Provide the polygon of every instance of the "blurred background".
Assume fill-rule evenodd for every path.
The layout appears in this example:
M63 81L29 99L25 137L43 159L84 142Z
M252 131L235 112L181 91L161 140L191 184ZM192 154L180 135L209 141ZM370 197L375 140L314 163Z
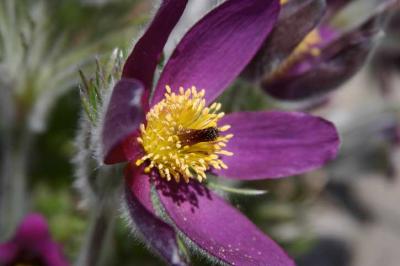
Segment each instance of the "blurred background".
M82 115L82 82L96 77L100 65L106 65L112 57L115 63L127 54L153 14L158 1L142 0L1 0L0 5L0 162L1 166L0 219L7 231L0 232L0 242L8 239L16 223L26 211L42 213L48 220L55 239L61 243L69 260L74 263L82 254L82 247L87 241L87 232L91 230L91 218L97 210L83 181L79 181L82 170L76 160L78 131ZM333 121L340 131L342 143L339 157L322 169L303 175L280 180L233 184L229 185L268 191L263 195L244 195L229 194L231 201L263 230L282 245L296 260L300 266L398 266L400 259L400 145L400 13L394 16L373 55L361 71L342 87L331 93L328 100L317 106L307 107L308 111ZM110 207L112 215L107 232L107 253L102 265L163 265L134 239L121 214L118 192ZM304 106L276 101L239 80L220 98L227 110L250 110L270 109L302 110ZM184 32L208 10L220 1L192 1L166 47L166 55L170 53ZM122 182L122 175L116 171L113 182ZM354 8L346 12L354 16L363 9ZM89 175L97 169L88 167Z

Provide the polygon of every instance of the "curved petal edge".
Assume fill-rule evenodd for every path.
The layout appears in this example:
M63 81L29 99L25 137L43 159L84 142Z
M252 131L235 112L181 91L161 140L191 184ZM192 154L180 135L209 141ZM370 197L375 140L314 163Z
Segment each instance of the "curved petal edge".
M231 265L255 265L288 266L294 265L292 259L272 240L265 235L252 223L236 209L228 204L221 198L210 191L204 186L196 182L186 183L180 183L160 181L156 187L160 202L165 210L166 214L181 233L205 253L213 258L218 262L222 262Z
M143 175L138 171L130 172L125 173L132 176L127 176L127 181L125 187L125 201L129 216L137 232L152 251L159 255L162 259L170 265L177 266L187 266L187 260L180 251L177 241L177 236L174 229L169 225L156 216L151 204L150 193L151 184L150 181L150 177Z
M235 0L228 0L209 13L192 28L188 32L179 43L165 67L158 82L151 103L151 107L163 98L165 91L165 86L169 85L176 93L180 87L189 88L193 86L207 91L205 97L208 104L214 99L235 79L254 56L275 25L280 9L279 0L255 0L251 1Z
M321 118L312 116L304 113L271 111L272 112L242 112L229 114L221 119L221 123L231 125L230 133L234 135L227 145L226 150L233 152L233 156L223 156L222 159L228 167L227 169L213 170L216 175L234 179L250 180L274 178L279 178L299 174L316 169L322 166L330 160L336 157L339 146L339 138L338 133L334 125L330 122Z
M104 118L103 127L101 132L102 150L103 161L107 164L112 164L127 161L129 156L126 152L133 152L126 149L124 143L139 127L144 118L144 113L140 102L144 90L143 86L139 81L131 79L121 79L114 87L108 107Z

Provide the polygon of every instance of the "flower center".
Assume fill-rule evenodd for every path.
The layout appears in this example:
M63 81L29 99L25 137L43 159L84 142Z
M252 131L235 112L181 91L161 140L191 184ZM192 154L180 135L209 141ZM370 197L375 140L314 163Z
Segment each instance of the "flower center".
M225 115L220 111L221 103L214 103L207 108L204 97L205 90L198 92L195 87L185 90L181 87L178 94L172 93L170 87L166 85L166 91L165 98L152 108L146 115L146 124L141 124L140 128L141 134L137 140L143 147L146 154L135 162L137 166L146 162L145 172L149 173L153 168L157 168L162 178L169 180L173 179L178 183L182 177L187 183L192 178L201 181L207 178L205 173L211 167L219 169L227 167L220 158L220 154L230 156L234 153L223 150L227 142L234 136L231 134L224 135L220 134L230 129L229 125L218 126L218 121Z

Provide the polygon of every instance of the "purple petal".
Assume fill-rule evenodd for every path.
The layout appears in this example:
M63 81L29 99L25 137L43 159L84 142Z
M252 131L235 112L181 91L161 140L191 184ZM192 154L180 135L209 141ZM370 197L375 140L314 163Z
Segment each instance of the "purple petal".
M325 52L319 56L313 56L312 54L308 53L297 55L301 59L296 63L295 63L285 71L286 73L274 76L268 79L272 84L275 80L284 79L285 77L293 75L293 76L302 74L307 71L314 67L323 61L323 58L331 59L331 53L328 54L328 52L325 48L330 46L339 36L340 38L340 32L329 26L326 25L318 27L315 31L320 37L320 41L313 45L310 45L309 49L313 48L317 48Z
M126 149L126 145L123 145L127 140L129 136L132 136L144 118L144 113L140 101L143 92L143 88L142 84L135 80L129 79L121 79L115 86L105 116L102 134L103 152L104 163L111 164L126 161L132 156L133 149ZM132 143L129 139L127 143Z
M287 58L290 54L311 30L315 28L323 16L326 5L324 0L292 0L283 6L276 26L261 48L251 62L246 68L242 74L245 78L256 81L272 72L283 60Z
M152 87L155 69L161 58L164 47L171 32L179 20L187 4L187 0L164 0L158 10L152 22L144 34L136 44L132 52L125 63L122 76L124 78L135 79L140 81L144 84L145 92L143 95L142 101L144 105L148 105L148 97Z
M60 246L52 240L47 222L43 216L39 214L29 214L23 221L19 227L15 236L14 241L19 247L19 256L25 256L30 253L32 256L36 256L47 265L61 266L65 266L69 265L62 253Z
M367 59L369 54L376 43L374 38L381 27L381 15L375 16L359 27L345 34L336 37L329 28L325 26L320 27L321 36L325 39L320 56L316 58L306 58L289 70L287 74L275 79L265 80L262 84L264 90L275 98L287 100L299 100L322 95L328 93L342 84L358 72Z
M33 245L39 241L46 241L51 239L48 225L45 219L42 215L38 214L28 214L19 226L15 235L15 239L16 243L23 245L27 244L29 245Z
M0 265L8 265L12 263L15 259L17 255L18 251L18 246L14 243L6 243L0 245Z
M60 246L51 239L48 225L44 217L39 214L29 214L22 222L18 228L14 238L7 243L0 246L0 259L1 265L5 264L5 265L17 263L17 264L22 261L28 260L40 261L46 265L59 266L68 266L69 264L63 255Z
M42 258L47 264L45 265L64 266L68 266L70 265L67 261L65 257L63 255L61 251L61 248L57 243L53 242L48 242L42 246L41 249Z
M276 81L272 83L263 85L266 92L275 98L283 100L301 100L318 96L322 96L334 90L356 74L363 65L363 64L368 57L369 50L369 45L365 44L352 47L345 50L341 53L340 57L335 58L330 61L319 64L303 74L294 76L288 76L283 79Z
M339 139L338 134L333 124L325 120L302 113L288 112L242 112L230 114L221 119L221 125L229 124L233 127L228 131L234 135L227 145L226 150L233 152L234 156L229 156L223 157L223 160L229 169L213 170L217 175L234 179L244 179L249 180L253 179L276 178L303 173L318 168L336 156L339 144Z
M195 25L184 37L175 50L162 73L150 105L158 103L163 97L166 85L170 85L173 91L177 91L181 85L185 88L195 86L199 89L206 89L206 102L211 102L236 78L256 53L274 26L279 12L279 0L255 0L251 1L235 0L229 0L213 10Z
M127 173L127 184L125 187L125 198L129 213L130 216L136 228L143 237L143 239L150 247L154 251L170 265L179 266L188 265L180 253L175 232L173 228L155 216L150 197L150 190L151 188L150 177L143 174L139 169L130 167Z
M151 214L156 215L152 202L151 197L151 177L143 172L143 167L138 167L130 163L125 170L125 176L127 187L129 187L131 192L135 198L139 201L142 206L146 208L148 212L153 213Z
M279 246L265 235L252 223L236 209L232 207L221 198L209 191L201 184L193 182L189 184L183 183L167 182L161 181L157 186L159 198L167 214L178 229L199 248L206 252L212 258L230 265L266 265L283 266L294 265L293 262Z

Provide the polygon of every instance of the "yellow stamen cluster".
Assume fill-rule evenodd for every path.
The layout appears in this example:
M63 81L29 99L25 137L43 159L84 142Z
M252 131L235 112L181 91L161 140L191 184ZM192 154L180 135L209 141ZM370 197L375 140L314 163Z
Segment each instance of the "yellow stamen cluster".
M298 54L296 55L303 54L301 55L308 53L314 56L319 56L321 51L320 50L317 46L322 40L318 30L316 29L315 29L309 33L297 47L294 52L294 54Z
M286 60L279 65L277 69L270 74L266 80L276 78L282 76L292 67L305 57L310 55L314 57L320 56L321 52L320 48L317 45L321 43L322 39L318 30L315 29L309 33Z
M280 4L283 5L287 4L289 1L290 0L280 0Z
M204 89L198 92L195 87L185 90L181 87L178 94L172 92L170 87L166 86L165 98L152 108L146 115L146 124L140 126L141 135L137 140L143 147L146 154L135 162L137 166L146 163L145 172L150 172L152 168L157 168L162 178L169 180L174 179L177 183L182 177L187 183L192 178L196 178L199 182L207 178L205 172L211 167L219 169L227 167L220 158L220 154L230 156L233 154L223 149L228 141L234 136L230 134L222 136L219 134L226 131L231 127L228 125L218 127L218 121L225 115L220 111L221 103L214 103L207 108L204 97L205 93Z

